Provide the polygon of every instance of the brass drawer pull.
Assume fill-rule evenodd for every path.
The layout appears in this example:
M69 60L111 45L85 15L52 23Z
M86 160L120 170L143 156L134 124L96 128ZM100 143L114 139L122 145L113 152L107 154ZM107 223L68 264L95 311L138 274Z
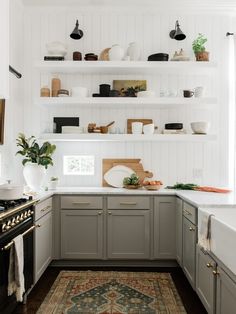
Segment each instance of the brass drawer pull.
M74 202L71 204L76 205L89 205L92 203L88 202Z
M102 215L102 212L98 212L98 215Z
M50 207L52 206L48 206L46 207L42 209L41 208L41 212L44 212L52 208Z
M120 202L120 205L137 205L137 202Z
M109 215L113 214L111 213L113 212L108 212Z

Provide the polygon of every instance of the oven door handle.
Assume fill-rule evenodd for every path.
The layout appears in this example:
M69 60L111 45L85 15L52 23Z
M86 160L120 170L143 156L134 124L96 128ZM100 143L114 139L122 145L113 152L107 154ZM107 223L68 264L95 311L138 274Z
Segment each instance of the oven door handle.
M22 232L22 236L24 236L32 231L36 228L41 227L41 225L39 224L35 225L32 226L23 233ZM10 249L11 247L14 243L14 241L12 241L10 242L2 248L1 249L2 251Z

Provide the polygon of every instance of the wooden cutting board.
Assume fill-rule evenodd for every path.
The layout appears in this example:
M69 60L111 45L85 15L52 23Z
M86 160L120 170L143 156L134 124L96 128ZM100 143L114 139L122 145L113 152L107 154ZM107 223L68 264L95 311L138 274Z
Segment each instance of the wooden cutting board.
M153 123L153 120L151 119L127 119L127 132L128 134L132 134L132 123L135 122L141 122L144 124L142 125L151 124Z
M150 178L154 176L153 175L152 173L148 171L144 171L144 169L142 163L140 163L141 159L103 159L102 164L102 175L103 173L102 180L102 186L106 187L110 187L109 186L104 179L104 174L113 167L115 166L122 165L130 168L139 176L141 184L145 178L148 177Z

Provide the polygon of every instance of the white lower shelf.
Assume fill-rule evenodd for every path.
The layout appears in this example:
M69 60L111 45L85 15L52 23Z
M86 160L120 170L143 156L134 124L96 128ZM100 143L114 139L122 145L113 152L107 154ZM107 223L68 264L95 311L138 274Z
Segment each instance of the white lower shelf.
M39 140L44 140L56 142L65 141L103 141L107 142L111 141L128 142L146 142L150 141L163 142L204 142L216 140L216 135L211 135L189 134L167 134L160 134L146 135L142 134L138 135L134 134L95 134L91 133L81 134L71 134L45 133L40 136Z
M66 105L81 106L91 107L98 108L96 107L102 108L119 109L123 106L127 106L132 105L132 107L140 107L145 104L145 108L165 108L194 107L207 107L210 105L217 103L217 98L212 97L200 98L168 97L141 98L123 97L106 97L108 98L100 97L89 97L85 98L69 97L40 97L35 100L35 104L48 108L55 107L62 107Z

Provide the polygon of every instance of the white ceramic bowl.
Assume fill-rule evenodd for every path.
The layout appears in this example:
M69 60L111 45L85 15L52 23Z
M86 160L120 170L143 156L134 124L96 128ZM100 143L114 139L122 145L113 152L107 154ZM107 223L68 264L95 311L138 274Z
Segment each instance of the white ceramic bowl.
M88 97L88 89L84 87L78 86L76 87L72 87L71 90L71 96L74 97Z
M49 54L53 56L65 56L67 53L67 46L64 44L60 42L56 41L52 42L51 42L47 44L46 43L46 47L47 49Z
M5 185L0 185L0 199L5 200L12 200L19 199L23 197L23 190L24 190L23 186L16 186L9 184L3 184Z
M210 122L206 122L202 121L203 122L193 122L190 124L193 132L196 134L207 134L207 133L209 130L210 126Z
M145 134L149 134L149 135L154 133L155 128L154 125L155 124L145 124L147 125L143 125L143 133Z
M146 90L148 91L141 91L137 93L137 97L144 97L142 98L147 97L155 97L155 92L150 90Z

